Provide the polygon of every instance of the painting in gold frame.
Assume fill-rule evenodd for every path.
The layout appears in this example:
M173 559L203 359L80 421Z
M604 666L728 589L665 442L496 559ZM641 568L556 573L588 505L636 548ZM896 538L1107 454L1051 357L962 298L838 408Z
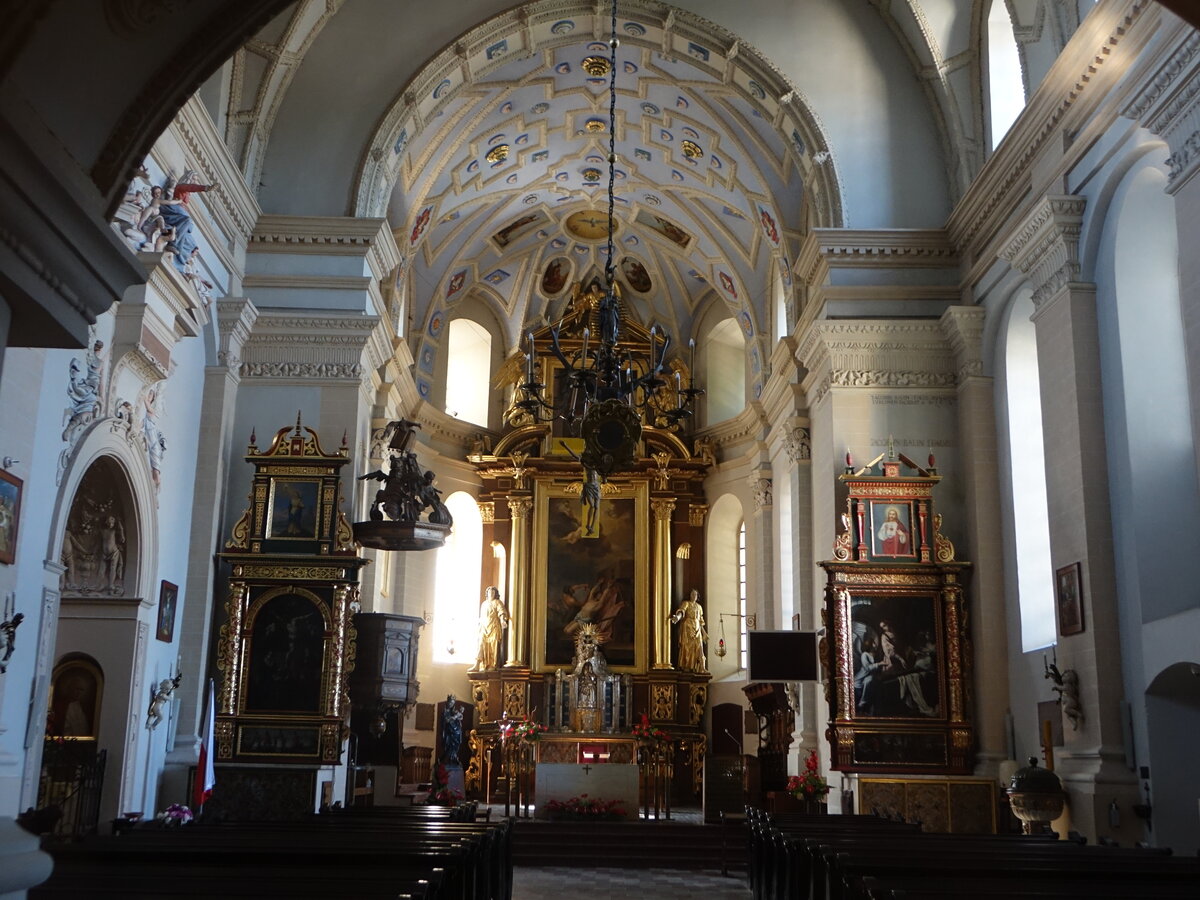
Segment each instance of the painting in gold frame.
M617 478L605 485L596 535L587 536L580 499L580 484L538 484L535 496L534 551L533 556L534 668L545 672L572 666L575 633L583 620L590 620L606 638L601 648L612 670L643 671L646 665L646 616L650 600L648 590L648 497L645 483L624 485Z
M321 479L273 477L271 483L265 537L269 539L314 540L318 535L318 527L321 520Z

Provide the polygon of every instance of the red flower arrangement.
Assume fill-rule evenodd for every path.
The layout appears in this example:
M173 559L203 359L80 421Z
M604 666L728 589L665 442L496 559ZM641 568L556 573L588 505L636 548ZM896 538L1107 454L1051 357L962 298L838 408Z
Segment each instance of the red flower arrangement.
M805 771L801 774L788 777L787 792L793 797L799 800L820 800L826 797L829 791L827 780L818 773L817 750L813 749L805 760Z
M523 718L518 720L508 720L501 725L500 732L503 740L514 740L520 743L537 741L542 734L549 730L539 722Z
M641 721L632 728L631 733L638 741L643 743L668 742L672 739L669 733L655 725L650 724L647 716L643 713L641 717Z
M435 805L451 805L463 799L463 794L458 790L449 786L448 771L444 763L439 763L433 773L431 781L431 791L425 803Z
M546 809L552 819L585 820L609 820L625 818L626 813L619 800L604 800L589 797L585 792L577 797L572 797L565 801L551 800L547 802Z

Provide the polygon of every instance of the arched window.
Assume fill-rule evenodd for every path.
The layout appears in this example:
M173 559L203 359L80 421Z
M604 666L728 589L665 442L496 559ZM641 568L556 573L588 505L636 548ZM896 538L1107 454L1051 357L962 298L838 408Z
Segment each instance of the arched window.
M1026 104L1026 99L1020 57L1006 0L992 0L987 23L987 37L986 46L987 58L986 77L988 92L989 127L991 136L991 149L995 149L1007 133Z
M745 408L745 381L746 347L745 338L735 319L731 317L720 321L710 330L704 339L704 363L702 376L705 388L706 420L709 425L735 417Z
M482 326L471 319L461 318L450 321L448 329L448 363L446 373L446 413L457 418L484 426L488 426L492 346L492 335Z
M748 603L746 545L743 508L737 497L729 492L716 498L712 504L705 535L706 583L708 595L706 614L713 650L721 638L725 639L726 656L709 653L709 663L714 680L745 678L743 657L745 652L744 615Z
M737 540L738 592L739 638L738 642L739 658L739 670L748 670L748 610L746 528L744 520L739 523Z
M454 492L445 501L453 518L454 526L443 547L436 551L433 630L433 662L469 665L475 662L475 638L479 603L481 598L480 571L483 542L482 518L475 498L464 492Z
M1021 619L1022 649L1027 652L1055 644L1057 631L1055 618L1038 363L1034 325L1031 319L1034 309L1030 292L1024 288L1009 307L1004 346L1004 382L1010 479L1018 597Z
M787 337L790 332L790 323L787 314L787 290L781 269L780 261L775 261L773 265L774 275L771 286L775 296L774 310L775 326L775 338L777 342Z

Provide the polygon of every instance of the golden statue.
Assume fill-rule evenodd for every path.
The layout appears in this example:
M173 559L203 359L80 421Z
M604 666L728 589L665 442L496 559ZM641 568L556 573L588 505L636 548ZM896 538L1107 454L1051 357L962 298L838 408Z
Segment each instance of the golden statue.
M699 602L699 591L693 588L688 599L682 601L670 618L672 624L681 624L679 635L679 644L678 667L681 671L701 673L707 672L704 644L709 639L705 627L703 610Z
M480 605L478 618L479 640L477 659L473 670L484 671L496 669L498 665L500 646L504 628L508 626L510 619L504 605L501 601L498 589L494 585L486 588L484 598Z

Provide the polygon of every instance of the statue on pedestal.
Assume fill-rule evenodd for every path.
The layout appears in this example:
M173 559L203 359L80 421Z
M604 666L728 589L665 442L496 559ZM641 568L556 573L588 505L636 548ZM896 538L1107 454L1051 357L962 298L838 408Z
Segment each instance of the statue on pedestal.
M479 608L479 642L477 658L474 670L479 671L494 670L498 666L500 646L504 628L508 626L510 619L508 613L500 599L499 591L494 585L485 589L485 596Z
M704 644L708 637L705 627L703 610L699 602L699 591L693 588L688 599L684 600L670 618L671 624L680 624L678 666L681 671L701 673L707 672Z

